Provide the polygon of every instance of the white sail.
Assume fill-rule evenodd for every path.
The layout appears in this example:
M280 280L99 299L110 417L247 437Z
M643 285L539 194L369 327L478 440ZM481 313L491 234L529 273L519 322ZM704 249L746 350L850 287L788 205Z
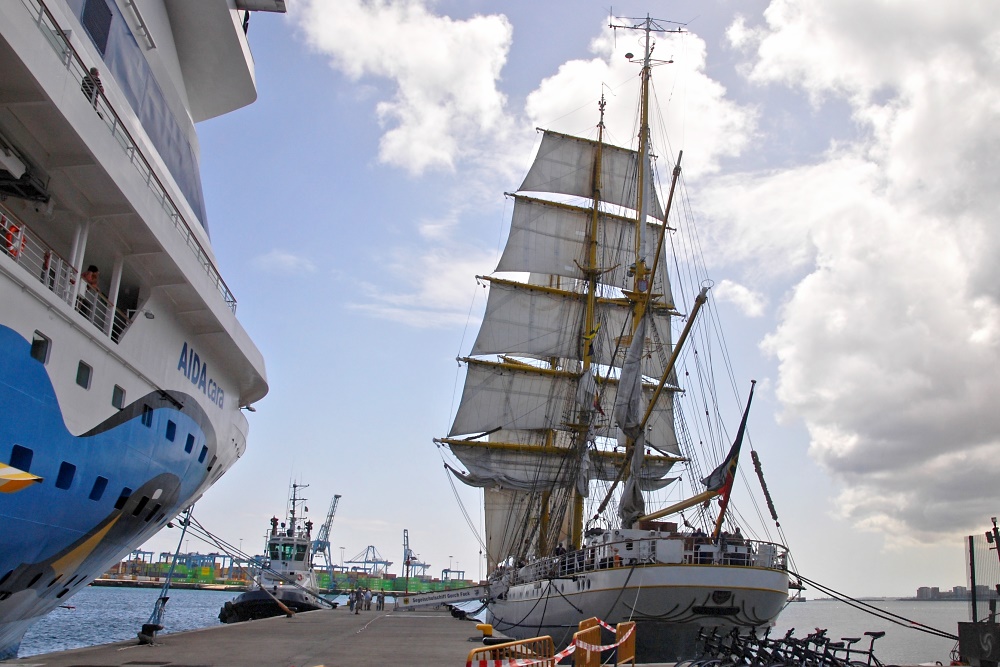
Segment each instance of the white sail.
M591 225L592 209L552 202L516 194L509 238L496 268L497 272L525 272L579 279L585 278L586 254L586 238ZM598 266L603 272L600 277L601 283L622 288L629 287L628 267L634 262L636 239L636 220L601 211L598 216ZM660 270L655 284L655 292L665 292L665 303L672 303L666 278L666 263L661 252ZM649 235L658 239L662 226L658 224L646 223Z
M469 486L496 486L523 491L538 491L556 488L571 488L575 486L581 461L575 449L557 451L553 448L532 451L482 443L459 444L451 443L450 449L469 471L465 476L452 468L453 473ZM644 490L661 488L672 480L665 479L674 461L660 457L651 457L640 468L637 479ZM616 478L623 456L606 453L600 453L595 455L588 455L589 465L588 480L612 481Z
M498 428L527 430L568 429L579 384L578 374L519 365L467 359L468 367L463 395L449 437L485 433ZM662 452L680 455L673 424L673 405L671 393L665 390L658 400L647 423L646 438L649 445ZM598 378L599 395L594 433L602 437L617 437L617 430L609 417L617 392L617 380ZM643 390L648 403L653 392L654 386L644 385Z
M589 198L593 197L594 189L593 177L598 145L596 141L544 130L543 138L535 159L519 190L554 193ZM639 159L636 151L606 144L601 145L601 200L619 206L635 209L637 202L636 177ZM652 185L652 178L647 177L645 199L649 203L646 207L647 213L661 221L664 213ZM653 174L648 162L644 167L647 175Z
M597 332L585 339L581 330L586 304L586 295L564 290L539 290L523 284L492 280L483 323L472 349L472 355L509 354L542 359L556 358L583 360L584 345L592 345L591 354L595 363L620 366L632 335L627 327L630 320L630 307L624 300L598 300L595 319L599 326ZM670 351L670 314L665 307L653 307L649 315L650 325L658 335L646 338L643 371L646 376L656 378L661 376Z

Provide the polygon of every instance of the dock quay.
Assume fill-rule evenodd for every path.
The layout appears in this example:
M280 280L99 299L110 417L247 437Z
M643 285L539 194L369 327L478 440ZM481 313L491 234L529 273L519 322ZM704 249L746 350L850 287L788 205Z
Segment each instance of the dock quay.
M277 617L170 634L158 634L153 645L143 645L134 640L1 661L0 665L19 665L23 667L139 667L155 665L161 667L317 667L370 665L445 666L464 667L469 652L483 644L474 622L456 619L445 609L351 613L342 607L335 610L321 610L297 614L291 618Z

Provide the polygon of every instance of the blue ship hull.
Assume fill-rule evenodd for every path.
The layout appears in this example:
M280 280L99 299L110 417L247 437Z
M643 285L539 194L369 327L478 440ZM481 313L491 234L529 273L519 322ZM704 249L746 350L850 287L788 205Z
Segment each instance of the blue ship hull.
M29 342L7 327L0 328L0 460L43 479L14 493L0 493L0 659L15 657L24 632L34 622L150 537L189 504L210 473L218 445L214 428L194 397L178 392L156 392L125 405L117 414L76 437L68 431L46 367L31 357Z

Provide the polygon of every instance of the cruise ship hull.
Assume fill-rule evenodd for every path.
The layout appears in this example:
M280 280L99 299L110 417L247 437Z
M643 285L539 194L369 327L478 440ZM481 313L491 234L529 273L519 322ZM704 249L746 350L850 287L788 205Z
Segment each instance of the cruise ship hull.
M257 93L241 13L225 0L190 3L116 3L103 0L25 0L0 4L0 281L0 660L14 657L29 626L165 527L172 518L199 499L245 452L248 424L242 410L268 393L263 359L235 316L236 301L218 272L211 247L198 167L196 122L251 104Z
M786 572L765 568L717 565L671 564L649 564L640 566L611 568L511 586L503 599L490 602L487 619L497 631L517 639L550 635L558 647L569 645L580 621L596 616L610 625L626 621L635 621L638 662L674 662L694 656L696 636L702 627L758 627L771 625L787 600L788 578ZM605 643L612 643L613 636L605 632Z

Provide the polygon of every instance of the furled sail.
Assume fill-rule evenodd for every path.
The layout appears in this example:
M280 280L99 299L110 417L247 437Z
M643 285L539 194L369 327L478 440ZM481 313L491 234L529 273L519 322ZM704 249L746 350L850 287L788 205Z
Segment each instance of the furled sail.
M639 484L645 445L642 423L645 411L642 389L642 368L643 346L647 325L647 318L641 316L635 328L632 343L628 350L623 368L614 410L615 419L632 444L632 453L630 473L620 499L619 514L623 527L631 527L635 519L645 513L645 505Z
M550 131L544 131L543 138L534 162L519 189L523 191L547 192L589 198L593 197L594 189L593 178L598 142ZM639 163L638 151L602 144L601 149L601 200L615 205L634 209L637 201L636 179ZM649 214L659 220L663 219L663 212L652 184L652 178L646 177L645 201L649 202L646 209ZM653 173L648 161L644 168L646 175Z

